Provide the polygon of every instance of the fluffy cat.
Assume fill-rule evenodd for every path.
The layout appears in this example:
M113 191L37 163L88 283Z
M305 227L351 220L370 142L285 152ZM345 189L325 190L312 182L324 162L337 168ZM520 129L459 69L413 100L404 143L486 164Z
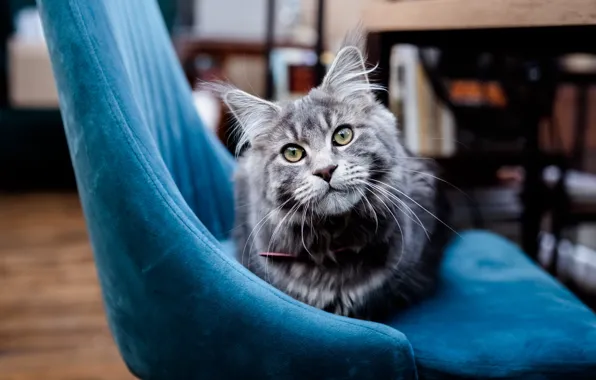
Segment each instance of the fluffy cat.
M216 86L238 122L241 133L239 146L249 144L248 148L239 158L236 182L236 217L235 238L240 262L263 279L296 299L329 312L362 319L381 319L397 308L426 295L434 286L442 251L449 234L444 221L446 208L437 181L425 160L412 156L403 145L394 115L376 101L373 92L379 88L370 83L361 48L363 38L352 35L346 39L322 84L301 99L280 103L268 102L226 85Z

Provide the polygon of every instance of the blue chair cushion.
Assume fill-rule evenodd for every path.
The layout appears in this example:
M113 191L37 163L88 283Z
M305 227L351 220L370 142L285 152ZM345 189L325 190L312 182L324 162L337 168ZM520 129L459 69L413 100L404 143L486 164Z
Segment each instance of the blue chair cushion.
M462 378L477 379L499 378L508 379L596 379L596 316L554 279L536 266L512 243L491 233L477 231L465 233L451 243L446 253L439 290L436 296L393 318L388 324L405 333L413 347L420 377L427 379Z

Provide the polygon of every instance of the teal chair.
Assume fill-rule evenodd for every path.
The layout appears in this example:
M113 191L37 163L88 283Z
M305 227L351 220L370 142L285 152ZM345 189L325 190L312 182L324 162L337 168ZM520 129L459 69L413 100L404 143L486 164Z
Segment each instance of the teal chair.
M228 241L233 221L232 157L202 123L193 106L191 92L178 63L156 3L151 0L39 0L58 89L67 137L99 274L108 320L121 353L132 373L143 379L429 379L447 378L593 379L596 372L596 317L559 284L529 261L515 245L486 232L469 232L454 240L449 247L437 295L381 324L343 318L317 310L293 300L252 275L231 257L232 247Z

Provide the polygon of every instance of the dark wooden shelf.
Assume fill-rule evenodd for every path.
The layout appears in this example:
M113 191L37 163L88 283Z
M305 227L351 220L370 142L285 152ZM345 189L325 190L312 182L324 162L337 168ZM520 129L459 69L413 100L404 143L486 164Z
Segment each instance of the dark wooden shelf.
M227 39L205 39L190 35L180 35L174 37L174 43L179 56L182 61L201 54L204 54L220 58L226 58L233 55L248 56L263 56L266 52L266 46L265 42L235 40ZM274 44L273 48L284 48L313 49L313 46L281 41Z

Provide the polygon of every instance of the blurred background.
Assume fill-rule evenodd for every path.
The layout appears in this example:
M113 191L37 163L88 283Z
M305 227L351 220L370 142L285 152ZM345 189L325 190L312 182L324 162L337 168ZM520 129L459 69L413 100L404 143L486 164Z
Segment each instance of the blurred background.
M377 79L390 88L380 98L398 115L406 144L416 153L437 160L454 206L454 227L491 229L521 244L529 256L564 283L592 308L596 306L596 113L596 58L588 47L594 28L585 34L578 24L565 29L542 27L535 33L537 47L531 54L518 48L515 41L507 38L518 30L506 24L507 33L466 31L466 25L431 24L424 10L445 0L158 0L176 52L193 91L197 111L205 122L232 152L236 143L229 133L230 121L227 111L212 94L201 89L200 80L224 79L255 95L278 101L301 96L319 83L345 33L364 18L378 30L405 29L398 18L375 18L384 3L405 4L407 31L389 45L372 32L368 38L371 61L385 60ZM34 0L0 0L0 379L132 379L119 357L105 320L91 252L78 199L47 50ZM553 49L555 37L566 41L567 49ZM463 7L454 6L450 18L456 21ZM465 40L471 41L468 49L452 42Z

